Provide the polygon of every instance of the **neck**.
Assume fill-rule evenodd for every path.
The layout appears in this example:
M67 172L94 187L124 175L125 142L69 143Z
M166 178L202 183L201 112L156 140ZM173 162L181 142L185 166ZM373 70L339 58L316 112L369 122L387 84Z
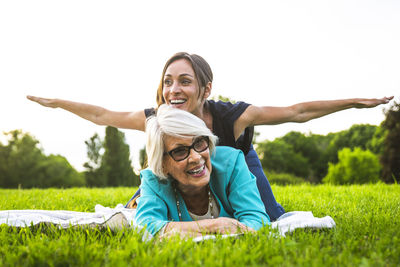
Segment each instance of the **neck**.
M203 102L199 104L199 108L200 107L197 111L193 113L195 115L204 121L207 127L208 128L212 131L213 131L212 122L213 124L213 119L211 114L209 110L208 103L207 101L203 101Z
M178 187L188 209L188 210L197 215L201 215L205 214L208 210L209 201L208 192L209 188L208 185L201 188L197 190L189 189L185 190L185 189L182 190L181 185L180 187L178 183Z
M204 100L200 102L199 100L198 104L198 108L196 108L193 112L194 115L204 120L205 115L206 117L207 111L207 106L205 101Z

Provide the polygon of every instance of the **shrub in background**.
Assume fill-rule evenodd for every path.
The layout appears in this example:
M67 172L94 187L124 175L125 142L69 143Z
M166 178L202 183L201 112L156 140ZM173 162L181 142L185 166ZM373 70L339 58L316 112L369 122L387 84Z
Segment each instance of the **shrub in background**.
M363 150L357 147L353 150L349 148L344 148L338 152L338 163L336 164L329 163L328 173L323 180L324 183L339 184L356 184L375 183L379 181L379 175L381 167L379 163L378 157L369 150Z

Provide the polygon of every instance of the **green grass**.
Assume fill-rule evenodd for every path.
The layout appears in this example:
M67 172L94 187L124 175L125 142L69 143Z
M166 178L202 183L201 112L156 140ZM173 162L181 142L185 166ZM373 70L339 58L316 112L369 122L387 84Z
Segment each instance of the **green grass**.
M269 234L270 229L265 228L255 234L247 234L239 238L211 240L199 243L174 239L162 242L142 242L140 234L130 229L117 232L94 229L73 229L59 230L53 227L44 226L18 229L6 226L0 226L0 266L99 266L124 266L128 265L141 266L204 266L258 266L262 265L297 266L400 266L400 186L379 184L358 186L302 185L296 186L273 186L273 190L278 200L288 211L297 210L313 211L314 215L320 217L328 215L334 218L337 228L328 230L297 230L285 238L273 237ZM130 188L82 189L17 190L0 190L0 210L11 209L59 209L81 211L93 211L96 203L112 207L119 203L125 203L135 190Z

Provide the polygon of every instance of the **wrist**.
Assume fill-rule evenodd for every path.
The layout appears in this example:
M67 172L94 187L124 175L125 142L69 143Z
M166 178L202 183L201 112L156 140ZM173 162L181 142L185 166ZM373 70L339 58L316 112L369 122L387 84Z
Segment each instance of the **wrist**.
M54 98L55 99L51 99L50 98L49 103L53 108L57 108L62 107L63 101L64 100L60 99Z

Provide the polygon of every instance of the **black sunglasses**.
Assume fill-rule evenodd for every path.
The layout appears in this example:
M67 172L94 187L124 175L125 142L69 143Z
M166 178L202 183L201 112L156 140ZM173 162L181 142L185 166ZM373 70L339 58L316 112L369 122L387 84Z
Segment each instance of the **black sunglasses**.
M204 151L209 148L209 138L206 136L202 136L195 139L191 146L180 146L165 153L171 156L174 160L178 162L186 159L189 155L192 148L197 152L199 153Z

